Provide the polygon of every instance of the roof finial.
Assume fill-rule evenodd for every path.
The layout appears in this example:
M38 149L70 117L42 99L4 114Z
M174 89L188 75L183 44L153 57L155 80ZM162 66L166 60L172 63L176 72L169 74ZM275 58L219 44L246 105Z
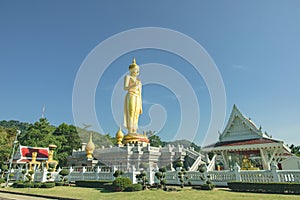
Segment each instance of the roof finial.
M92 132L90 132L89 141L86 146L85 148L86 154L86 155L88 159L89 160L93 159L93 156L92 155L95 148L95 146L92 140Z

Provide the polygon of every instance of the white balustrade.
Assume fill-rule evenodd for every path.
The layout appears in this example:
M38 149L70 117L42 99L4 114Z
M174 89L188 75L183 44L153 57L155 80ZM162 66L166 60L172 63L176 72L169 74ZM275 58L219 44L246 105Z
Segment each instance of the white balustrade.
M186 175L188 178L187 182L191 182L192 185L199 185L204 184L209 176L211 181L218 186L227 186L227 182L232 181L240 180L244 182L300 182L300 170L238 170L240 169L235 167L233 171L224 170L222 171L207 171L203 173L196 171L187 171ZM72 167L68 169L64 168L70 171L68 178L69 182L74 182L77 180L107 180L111 181L115 179L113 176L113 172L109 168L101 167ZM167 171L165 174L165 179L169 185L170 184L179 185L180 183L178 176L178 171ZM36 171L34 174L34 182L40 182L47 181L46 177L49 172L45 171ZM136 184L136 175L140 173L137 169L132 171L123 171L125 172L122 176L130 178ZM146 173L150 183L158 182L155 176L155 171L150 171ZM13 177L17 180L22 180L23 175L21 170L15 170L13 173ZM60 181L60 176L58 172L50 172L51 176L50 181Z

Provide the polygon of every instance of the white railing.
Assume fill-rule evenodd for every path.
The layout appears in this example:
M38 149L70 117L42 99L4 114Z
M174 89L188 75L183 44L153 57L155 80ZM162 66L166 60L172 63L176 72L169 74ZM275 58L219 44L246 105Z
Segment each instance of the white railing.
M215 183L219 183L224 185L225 182L227 186L227 182L237 180L236 178L236 174L232 171L227 171L227 170L225 171L212 171L208 172L209 177L210 175L210 180Z
M205 183L208 179L212 181L216 186L227 186L227 182L233 181L254 182L300 182L300 170L278 170L274 169L270 170L240 170L239 168L235 168L231 171L227 170L219 171L206 171L203 173L196 171L189 171L185 174L188 177L187 182L189 181L193 185L200 185ZM110 170L105 171L98 167L94 168L90 167L72 167L68 169L69 171L68 179L70 182L74 182L78 180L107 180L112 181L116 178L113 175L114 172ZM165 174L165 178L168 184L179 185L180 183L178 176L178 171L167 171ZM49 180L49 172L45 171L36 171L34 174L34 182L43 182ZM130 178L135 184L137 181L135 176L141 172L138 171L125 172L122 176ZM147 177L150 183L153 183L158 181L154 175L156 171L147 171ZM13 172L15 180L22 180L24 176L20 170L16 170ZM50 181L59 181L60 177L59 172L51 172L51 176Z
M240 173L241 181L246 182L275 182L274 179L275 181L272 171L259 170L255 171L241 170Z
M281 171L277 171L279 182L300 182L300 171L298 170L283 170Z

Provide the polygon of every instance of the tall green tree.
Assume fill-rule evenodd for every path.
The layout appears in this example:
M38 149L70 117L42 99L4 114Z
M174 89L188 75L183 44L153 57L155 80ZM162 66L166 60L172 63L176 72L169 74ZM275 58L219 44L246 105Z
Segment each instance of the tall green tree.
M0 125L0 165L9 160L11 155L13 142L14 142L17 131L15 128L9 128L1 127Z
M57 143L55 144L58 146L57 151L57 157L60 166L65 166L67 163L67 157L72 154L73 150L78 150L81 146L81 140L75 126L63 123L57 127L53 133L53 135L56 139Z
M164 146L165 144L166 143L162 141L160 137L156 135L153 135L148 138L150 142L151 146L155 147Z
M54 132L55 128L54 126L50 125L50 124L46 118L41 118L41 119L33 124L29 125L28 130L27 128L26 133L23 134L21 133L19 140L22 145L37 147L48 147L49 144L56 143L56 139L53 135L52 133Z

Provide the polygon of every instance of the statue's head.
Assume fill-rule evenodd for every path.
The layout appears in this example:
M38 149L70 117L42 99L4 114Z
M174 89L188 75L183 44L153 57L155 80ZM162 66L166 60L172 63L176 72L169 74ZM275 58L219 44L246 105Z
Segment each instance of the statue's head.
M130 66L129 65L129 69L132 75L135 76L139 75L139 67L136 63L136 62L135 58L134 58Z

